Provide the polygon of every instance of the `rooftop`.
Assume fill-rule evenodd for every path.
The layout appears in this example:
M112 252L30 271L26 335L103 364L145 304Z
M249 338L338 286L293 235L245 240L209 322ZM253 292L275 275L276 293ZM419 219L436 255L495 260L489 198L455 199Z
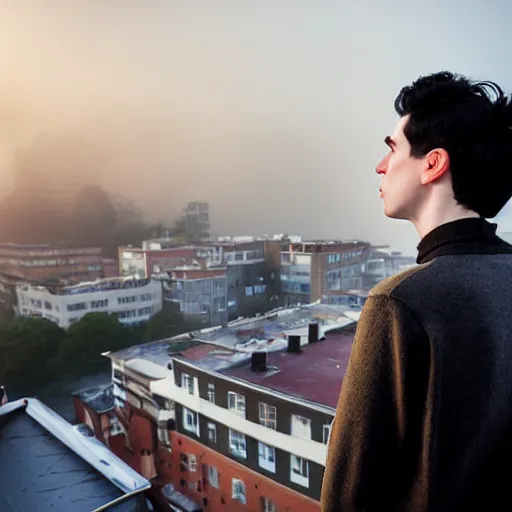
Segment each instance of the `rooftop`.
M327 332L354 324L358 319L360 311L341 306L316 303L309 305L277 310L258 317L233 321L223 326L219 326L177 336L173 338L155 341L104 354L112 359L128 362L135 360L145 360L160 366L166 368L174 356L179 356L186 360L195 361L199 366L217 371L250 359L249 354L254 351L274 351L283 349L287 346L286 337L290 334L300 335L303 339L307 339L309 323L319 322L319 337L324 336ZM153 368L146 369L154 378L162 373Z
M315 343L302 345L300 354L283 351L267 353L267 367L277 367L265 372L252 372L250 361L241 365L227 369L222 373L251 383L270 388L283 393L330 407L335 408L337 403L343 377L347 367L354 335L354 328L348 327L342 330L328 333L326 338Z
M108 386L102 385L96 386L76 391L71 394L73 396L77 396L84 403L100 414L114 409L114 402L112 384L106 385Z
M38 288L42 291L46 291L58 295L72 295L84 293L125 289L138 288L148 285L151 281L151 279L140 279L132 277L113 277L111 278L103 278L93 281L83 282L70 286L39 286L33 285L32 288ZM31 286L27 284L20 284L20 285L24 291Z
M150 488L150 483L109 451L105 445L93 437L87 437L77 429L36 399L29 398L8 403L0 407L0 490L0 510L30 510L58 512L88 512L123 501L125 505L138 498L134 496ZM125 510L136 510L135 503Z

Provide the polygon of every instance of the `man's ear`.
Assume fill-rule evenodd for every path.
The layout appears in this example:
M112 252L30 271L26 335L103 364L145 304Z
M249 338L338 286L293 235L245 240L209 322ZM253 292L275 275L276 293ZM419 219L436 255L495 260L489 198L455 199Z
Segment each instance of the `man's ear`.
M425 161L425 167L422 173L421 180L423 185L435 182L449 171L450 167L450 161L448 153L446 150L441 148L432 150L424 157Z

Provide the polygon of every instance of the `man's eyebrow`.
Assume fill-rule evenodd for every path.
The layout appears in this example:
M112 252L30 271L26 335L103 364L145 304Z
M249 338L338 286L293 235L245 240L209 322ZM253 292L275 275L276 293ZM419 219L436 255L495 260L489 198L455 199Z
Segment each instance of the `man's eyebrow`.
M392 136L386 136L384 140L385 144L387 145L391 148L396 146L396 142L390 137Z

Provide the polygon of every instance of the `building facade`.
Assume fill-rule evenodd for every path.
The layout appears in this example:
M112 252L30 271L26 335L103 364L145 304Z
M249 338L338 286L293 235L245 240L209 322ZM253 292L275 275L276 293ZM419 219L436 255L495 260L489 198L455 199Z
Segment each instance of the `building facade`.
M28 245L5 243L0 245L0 271L24 281L45 281L50 280L67 284L71 284L105 277L105 266L111 266L111 260L104 260L101 248L70 247L63 245L56 248L49 245Z
M47 318L65 329L76 322L86 314L92 312L102 312L116 315L122 324L135 324L148 321L153 315L162 309L163 292L161 282L154 280L142 279L114 278L87 282L67 287L53 287L34 285L25 283L16 285L17 304L15 310L17 316L33 316Z
M411 267L416 264L416 259L413 257L404 256L401 252L393 251L383 247L380 248L376 247L371 252L370 256L364 266L363 273L363 288L369 290L381 281L403 270Z
M191 236L193 240L205 240L210 238L210 226L209 203L205 202L189 202L183 211L183 218L185 222L185 226L187 233Z
M322 299L325 295L334 294L349 290L362 288L364 265L370 254L370 243L357 242L317 242L289 243L281 252L281 263L280 274L283 300L286 305L310 303Z
M347 366L354 332L353 323L336 331L323 332L315 322L306 324L306 336L290 335L284 347L265 352L242 353L186 337L166 342L162 341L135 347L111 354L114 403L124 433L111 439L109 443L115 453L152 481L154 487L174 506L188 498L188 510L221 511L318 511L329 434L343 375Z
M227 303L228 299L227 292L227 275L225 267L206 267L202 268L199 266L177 267L167 272L168 278L163 277L164 299L178 304L181 313L198 325L209 326L221 325L228 321Z

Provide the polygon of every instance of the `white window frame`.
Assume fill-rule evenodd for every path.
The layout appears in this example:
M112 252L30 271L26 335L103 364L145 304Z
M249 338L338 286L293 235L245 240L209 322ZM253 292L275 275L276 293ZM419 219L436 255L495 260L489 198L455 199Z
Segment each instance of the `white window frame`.
M243 504L247 504L246 496L246 492L245 485L243 481L239 479L233 478L232 481L232 499L238 501Z
M207 390L208 397L208 401L214 404L215 404L215 384L211 383L208 383L208 392Z
M217 467L210 465L205 465L206 469L205 474L206 479L208 484L215 488L220 488L219 473Z
M331 426L330 424L327 424L323 425L323 442L324 444L328 444L330 433Z
M262 496L261 497L260 501L261 505L261 512L277 512L276 506L274 502L269 498Z
M184 390L185 388L189 394L194 395L194 378L190 375L186 373L182 373L181 378L181 386Z
M246 416L246 407L245 396L235 392L229 391L228 394L228 410L234 413L243 418L247 417Z
M309 460L299 457L295 455L291 454L290 457L290 481L304 487L309 488Z
M198 416L197 412L190 410L183 406L182 420L183 428L187 431L193 433L197 436L199 436L199 425ZM191 419L194 421L189 421Z
M229 452L234 456L240 458L247 459L247 442L245 434L243 434L233 429L229 429Z
M193 472L197 471L197 458L195 455L191 454L190 454L188 455L187 456L187 463L189 472Z
M291 435L299 438L307 440L311 440L311 421L310 419L300 415L292 415L291 420Z
M258 454L259 466L264 469L270 472L275 473L276 469L276 454L275 447L258 442Z
M208 441L212 443L217 443L217 435L216 424L212 422L208 422L207 427L207 429ZM213 433L213 436L211 436L211 433Z
M259 402L259 420L260 424L264 426L273 430L276 430L277 420L277 407L269 405L263 402ZM273 413L273 420L271 417Z

